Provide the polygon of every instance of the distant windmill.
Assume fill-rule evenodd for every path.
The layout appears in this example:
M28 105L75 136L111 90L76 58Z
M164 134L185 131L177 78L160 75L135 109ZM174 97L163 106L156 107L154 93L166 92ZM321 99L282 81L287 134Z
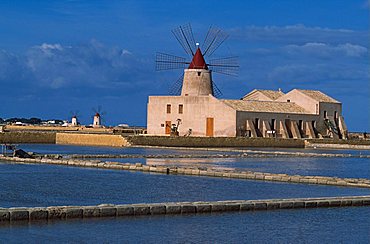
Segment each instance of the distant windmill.
M71 119L71 126L77 126L79 125L78 118L80 118L79 111L77 110L75 111L70 111Z
M156 70L185 69L184 74L175 82L170 91L170 95L206 95L210 94L217 97L221 96L222 94L212 79L211 72L219 73L233 76L237 76L239 68L238 57L234 56L214 59L210 59L208 64L205 60L205 56L207 58L211 57L224 41L228 38L228 34L216 27L210 27L203 43L202 48L199 47L199 43L196 43L193 34L192 29L190 24L176 27L172 32L177 40L188 55L192 57L191 61L186 61L186 58L164 53L158 52L156 56Z
M100 105L96 108L93 108L94 115L93 116L93 122L92 126L95 128L102 127L102 122L104 119L104 117L106 113L102 111L102 107Z

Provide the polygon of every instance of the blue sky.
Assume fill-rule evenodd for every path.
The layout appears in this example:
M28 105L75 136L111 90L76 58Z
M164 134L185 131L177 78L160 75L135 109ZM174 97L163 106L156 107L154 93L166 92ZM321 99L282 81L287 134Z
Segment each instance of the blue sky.
M5 118L18 116L68 119L71 111L79 111L83 123L91 123L92 109L101 106L106 113L105 120L108 124L127 123L133 125L146 125L147 95L165 95L183 71L159 72L154 71L155 52L162 51L186 57L170 30L185 23L191 23L197 41L202 42L210 24L219 27L229 33L230 37L215 55L238 55L240 60L240 70L238 78L214 74L214 80L223 93L223 97L237 99L255 88L288 90L295 88L320 90L343 102L343 113L350 131L370 131L369 16L369 2L365 0L335 0L317 1L307 0L203 1L81 1L77 0L63 1L33 1L1 0L0 5L0 95L3 105L0 109L0 117Z

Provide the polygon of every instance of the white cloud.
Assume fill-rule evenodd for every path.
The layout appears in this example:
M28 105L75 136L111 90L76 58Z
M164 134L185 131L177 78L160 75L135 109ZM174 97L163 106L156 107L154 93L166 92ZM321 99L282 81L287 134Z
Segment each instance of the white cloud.
M342 55L352 57L360 57L365 55L369 52L367 48L362 46L349 43L341 44L337 45L333 45L322 43L312 42L314 43L307 43L303 45L289 45L282 47L283 51L285 51L289 54L300 54L313 55L325 57L337 57L338 55Z
M253 42L258 41L262 43L267 43L271 44L275 43L290 44L299 44L311 42L335 44L344 43L353 43L364 46L368 45L368 31L360 31L344 29L334 29L319 27L308 27L301 24L296 25L280 26L266 26L262 27L258 26L249 26L242 28L236 28L229 31L232 39L240 40L248 42Z

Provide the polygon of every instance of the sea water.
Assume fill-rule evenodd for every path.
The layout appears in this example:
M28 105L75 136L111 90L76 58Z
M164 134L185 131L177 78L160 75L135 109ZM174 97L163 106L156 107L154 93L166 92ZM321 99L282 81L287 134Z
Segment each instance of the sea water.
M103 242L187 243L196 242L225 242L230 243L253 242L261 243L276 242L298 243L317 242L336 242L369 243L370 233L370 207L350 207L349 208L307 209L194 215L164 216L150 216L119 218L59 221L44 223L16 224L0 226L0 237L3 242L76 242L80 243ZM351 195L370 195L370 189L352 188L331 186L282 183L179 175L168 175L138 172L46 165L13 164L0 162L0 207L6 207L66 205L93 205L105 203L121 204L126 203L147 203L173 201L203 201L282 198L342 196ZM209 162L181 162L185 165L196 164L205 166L240 168L271 172L294 172L312 174L325 172L329 174L368 177L369 159L349 158L300 158L252 158L230 159L213 159ZM140 153L146 154L185 153L174 149L166 151L155 149L116 149L84 147L29 145L30 148L42 150L48 153L61 153L65 154L80 153L82 147L86 153L92 152ZM197 151L200 155L205 152ZM180 162L176 160L171 163Z

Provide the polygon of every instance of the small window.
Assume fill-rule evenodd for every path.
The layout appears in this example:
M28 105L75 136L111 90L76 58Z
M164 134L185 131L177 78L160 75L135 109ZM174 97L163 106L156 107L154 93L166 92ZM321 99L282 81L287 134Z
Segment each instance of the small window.
M327 119L327 111L324 111L324 119Z
M183 114L183 104L179 104L178 112L179 114Z
M202 75L201 74L201 72L197 72L198 76Z
M171 112L171 104L167 104L167 114L170 114Z
M288 102L290 102L289 98L287 101Z

